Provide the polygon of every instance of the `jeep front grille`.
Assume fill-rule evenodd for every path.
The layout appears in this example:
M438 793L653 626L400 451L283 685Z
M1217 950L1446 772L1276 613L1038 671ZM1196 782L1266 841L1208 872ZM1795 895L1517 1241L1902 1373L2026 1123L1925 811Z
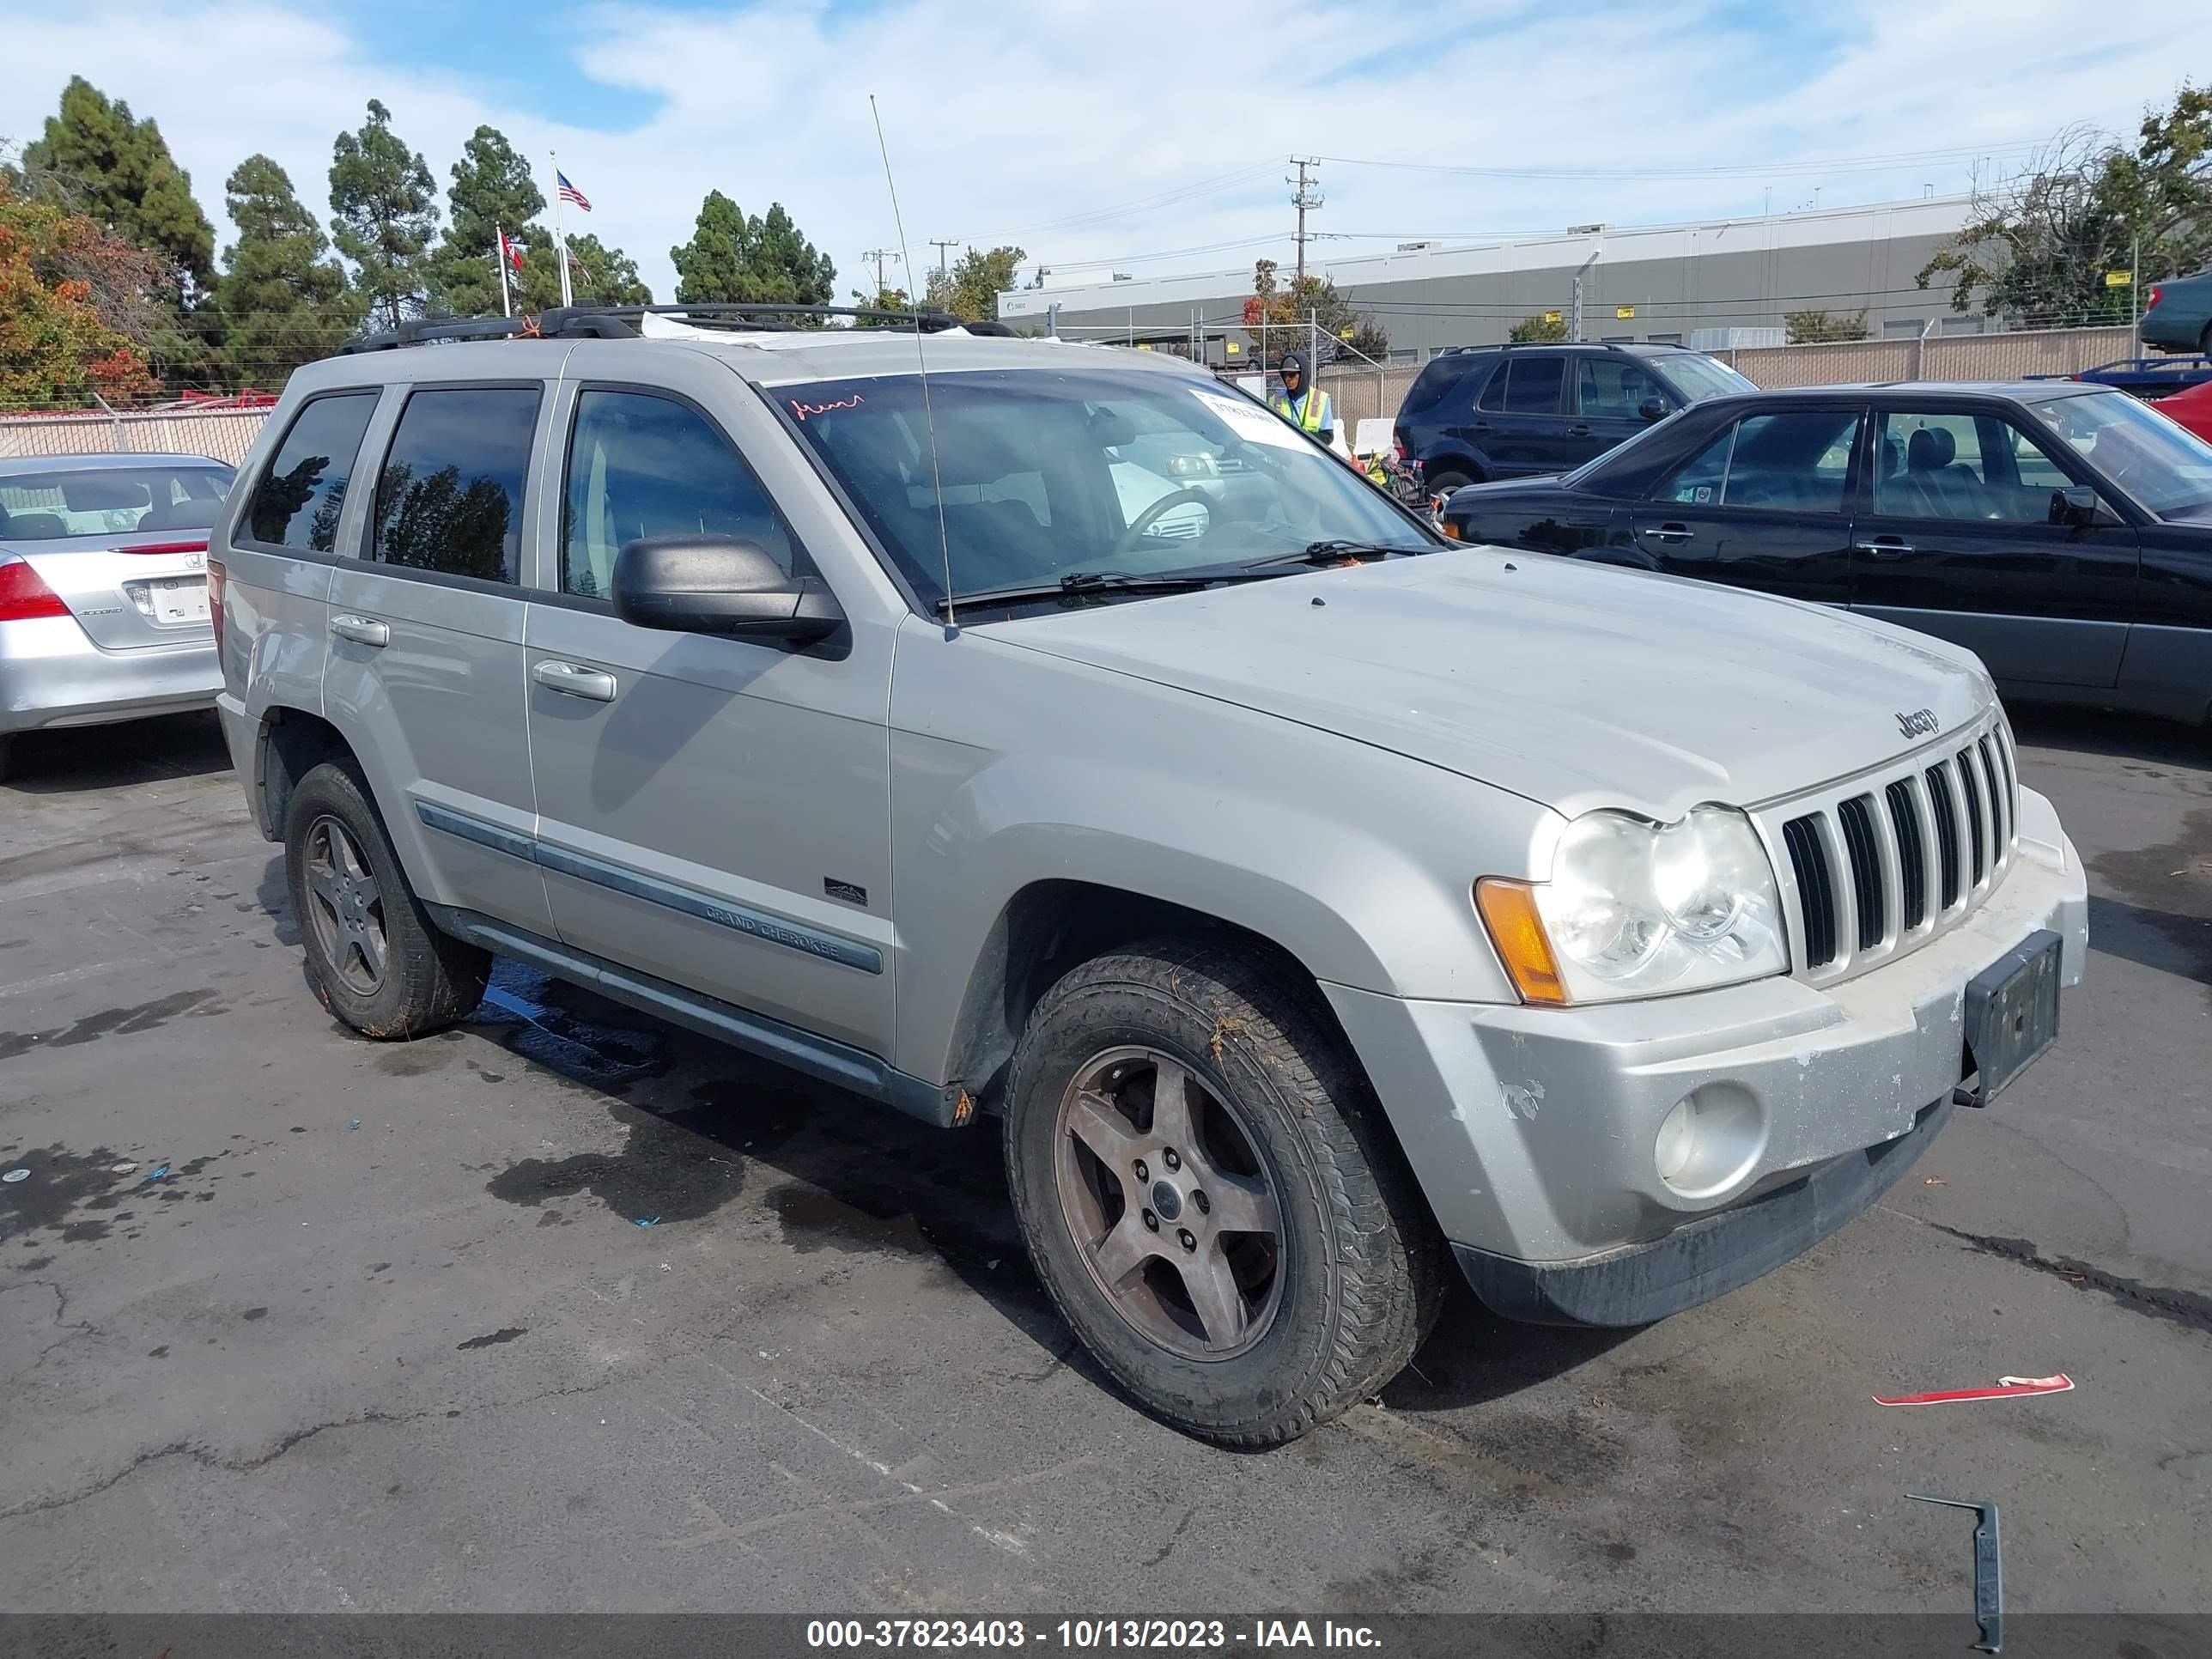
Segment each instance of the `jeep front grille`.
M1986 898L2008 871L2016 845L2018 787L2011 738L2001 717L1994 714L1924 751L1757 815L1771 845L1784 855L1777 861L1790 932L1793 971L1817 984L1840 980L1911 950L1962 920Z

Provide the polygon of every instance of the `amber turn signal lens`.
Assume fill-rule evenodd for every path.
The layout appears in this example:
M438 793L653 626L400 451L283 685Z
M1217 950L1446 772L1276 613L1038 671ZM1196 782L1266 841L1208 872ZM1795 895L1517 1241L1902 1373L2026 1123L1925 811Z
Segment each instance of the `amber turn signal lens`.
M1458 528L1447 520L1440 526L1442 532L1446 538L1455 541L1461 539Z
M1523 1000L1532 1004L1564 1005L1568 998L1528 883L1486 877L1476 883L1475 897L1478 908L1495 945Z

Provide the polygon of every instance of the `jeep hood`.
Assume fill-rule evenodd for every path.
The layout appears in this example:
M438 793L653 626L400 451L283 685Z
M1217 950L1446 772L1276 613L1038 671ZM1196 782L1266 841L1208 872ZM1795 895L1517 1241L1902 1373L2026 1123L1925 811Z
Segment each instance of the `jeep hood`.
M1932 710L1936 731L1948 733L1984 712L1995 695L1976 657L1964 648L1846 612L1698 582L1545 556L1467 549L1183 595L1110 604L988 627L1000 641L1175 687L1369 744L1515 792L1569 814L1612 805L1668 821L1706 800L1751 806L1854 774L1929 741L1902 718Z

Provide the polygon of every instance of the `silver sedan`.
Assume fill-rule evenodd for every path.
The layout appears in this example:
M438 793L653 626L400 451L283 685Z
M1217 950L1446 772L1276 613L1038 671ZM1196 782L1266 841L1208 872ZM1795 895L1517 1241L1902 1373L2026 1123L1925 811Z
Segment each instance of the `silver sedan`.
M220 684L206 580L207 534L234 476L232 468L205 457L148 453L0 459L0 777L6 776L15 736L37 728L94 725L211 707Z

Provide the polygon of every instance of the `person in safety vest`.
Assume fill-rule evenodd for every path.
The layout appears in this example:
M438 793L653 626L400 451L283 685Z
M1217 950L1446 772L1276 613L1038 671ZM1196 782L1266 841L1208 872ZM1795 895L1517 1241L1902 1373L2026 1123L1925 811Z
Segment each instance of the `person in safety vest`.
M1317 386L1305 387L1303 361L1296 353L1289 353L1282 358L1279 369L1284 393L1273 400L1271 406L1279 416L1333 447L1335 433L1335 417L1328 394Z

